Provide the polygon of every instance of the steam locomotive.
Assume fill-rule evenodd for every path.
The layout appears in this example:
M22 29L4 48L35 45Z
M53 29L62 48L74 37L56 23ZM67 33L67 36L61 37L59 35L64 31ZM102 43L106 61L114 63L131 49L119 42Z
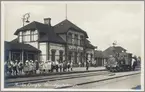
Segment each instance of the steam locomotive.
M109 55L109 57L108 58L105 66L107 70L109 70L111 72L115 72L126 71L130 71L132 68L132 54L131 53L121 52L122 53L118 53L113 55Z

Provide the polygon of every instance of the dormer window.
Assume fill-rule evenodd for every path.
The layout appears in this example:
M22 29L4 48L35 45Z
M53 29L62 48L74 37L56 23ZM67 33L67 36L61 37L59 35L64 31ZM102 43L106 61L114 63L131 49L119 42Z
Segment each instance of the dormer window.
M79 35L75 34L75 39L74 37L75 43L75 45L78 45L78 36Z
M25 30L27 31L23 31L19 32L19 37L18 35L19 41L20 42L26 42L37 41L38 37L38 35L37 30Z
M20 43L23 42L22 32L19 32L19 34L18 38Z

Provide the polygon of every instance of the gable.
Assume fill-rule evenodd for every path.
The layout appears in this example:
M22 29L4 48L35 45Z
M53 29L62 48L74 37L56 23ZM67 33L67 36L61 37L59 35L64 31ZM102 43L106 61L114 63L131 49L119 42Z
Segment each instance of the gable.
M72 30L70 29L77 31L75 32L79 32L84 33L87 38L88 38L88 37L87 33L77 26L68 20L67 19L55 25L53 28L56 34L57 33L66 33L70 30Z

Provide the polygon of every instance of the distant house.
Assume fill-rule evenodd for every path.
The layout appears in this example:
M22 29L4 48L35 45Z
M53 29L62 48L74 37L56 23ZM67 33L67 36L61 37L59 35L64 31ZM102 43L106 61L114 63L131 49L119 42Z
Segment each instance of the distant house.
M122 52L126 52L127 50L120 46L110 46L110 47L103 51L103 53L104 57L108 58L110 54L111 55L117 54Z
M63 21L53 26L51 24L51 18L45 18L43 23L38 22L34 21L25 26L18 29L16 31L13 35L17 35L17 38L10 42L8 42L13 48L10 49L9 59L18 59L17 57L13 58L11 57L13 57L11 53L13 53L12 51L15 49L20 52L19 54L20 58L19 59L23 61L24 61L27 59L37 59L40 61L44 62L47 60L55 61L57 60L62 61L66 60L67 61L73 61L74 65L76 65L77 66L80 61L82 65L83 64L84 64L86 60L93 60L94 56L94 46L87 40L88 36L86 32L68 20L66 19ZM36 53L25 55L24 54L31 51L28 50L34 50L30 52L36 51ZM28 57L32 56L31 57L31 58ZM33 58L36 57L38 58Z
M132 53L127 52L127 50L120 46L112 46L108 48L104 51L103 50L103 54L106 59L107 60L109 56L109 55L113 55L114 57L114 55L118 57L118 59L123 58L121 57L125 57L125 61L129 61L125 63L128 64L130 64L132 59L131 60L132 56Z

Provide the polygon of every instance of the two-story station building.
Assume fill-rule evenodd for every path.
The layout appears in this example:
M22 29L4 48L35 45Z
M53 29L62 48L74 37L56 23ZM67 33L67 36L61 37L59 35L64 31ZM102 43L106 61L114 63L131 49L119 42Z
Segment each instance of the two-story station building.
M55 61L57 60L62 61L66 60L67 61L73 61L74 65L76 65L77 66L80 61L83 66L86 60L90 60L93 61L94 59L94 49L95 47L87 40L88 36L86 32L68 20L66 19L63 21L53 26L51 24L51 18L45 18L43 23L38 22L34 21L16 30L17 31L13 34L18 36L17 37L17 38L10 42L8 43L11 44L15 44L15 48L13 51L13 48L9 49L8 52L10 54L7 54L9 58L7 59L14 59L12 60L18 59L16 60L21 60L25 63L26 59L30 60L36 60L45 62L47 60ZM16 49L19 48L18 50ZM31 50L30 48L31 46Z

